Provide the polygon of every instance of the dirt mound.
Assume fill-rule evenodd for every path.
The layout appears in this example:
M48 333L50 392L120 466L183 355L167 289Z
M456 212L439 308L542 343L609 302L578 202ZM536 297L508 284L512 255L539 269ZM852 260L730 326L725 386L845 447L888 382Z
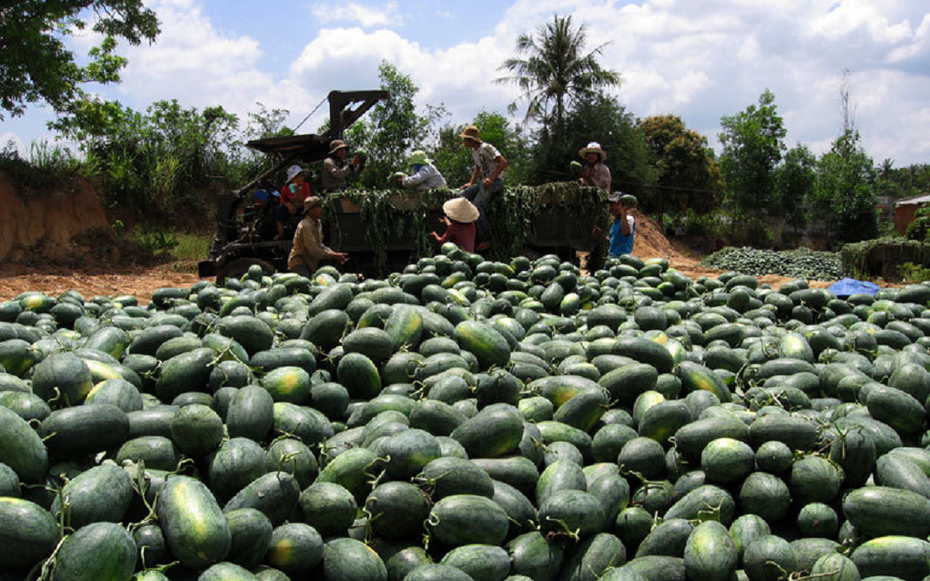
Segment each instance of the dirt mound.
M633 254L644 259L661 257L669 260L686 258L664 235L660 225L637 209L633 209L632 213L634 217L636 226Z
M0 215L0 260L20 261L28 257L32 250L41 244L44 255L53 258L64 256L69 250L68 243L79 234L95 228L105 228L108 223L93 186L85 180L74 180L52 191L26 194L18 191L5 175L0 174L0 207L4 208Z

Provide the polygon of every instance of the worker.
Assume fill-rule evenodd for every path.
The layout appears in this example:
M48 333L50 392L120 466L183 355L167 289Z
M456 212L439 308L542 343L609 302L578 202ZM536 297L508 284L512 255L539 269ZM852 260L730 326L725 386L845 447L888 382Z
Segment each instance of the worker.
M633 250L635 231L635 220L631 212L632 208L636 206L636 199L631 195L625 195L621 192L614 192L608 197L609 209L613 219L608 237L599 226L595 226L593 230L594 237L609 242L609 257L618 257L624 254L631 254Z
M330 259L336 260L342 265L348 258L347 253L337 252L323 245L323 233L321 220L322 214L322 198L315 196L310 196L304 200L303 204L305 215L298 225L295 233L292 248L288 260L288 270L309 278L316 270L320 261Z
M438 221L446 226L446 231L441 237L434 231L430 233L433 239L440 244L450 242L469 252L474 252L476 232L475 222L479 216L479 212L475 205L463 197L456 197L446 201L443 205L444 216Z
M424 151L420 150L416 150L412 152L409 162L413 169L413 174L406 176L397 176L397 184L407 188L412 188L418 191L425 191L447 187L446 181L438 170L433 164L433 160L429 159Z
M324 192L344 191L347 187L347 180L350 175L357 174L361 171L362 160L360 155L355 155L351 161L347 162L348 146L343 140L333 140L328 155L324 160L322 174L322 188Z
M460 195L474 204L480 213L476 225L476 249L480 251L487 250L491 245L491 239L489 223L487 216L487 207L492 197L504 190L504 184L501 175L508 163L502 154L491 144L482 141L478 127L471 125L466 127L459 137L463 139L463 144L472 150L472 156L474 163L474 168L470 181L461 187L462 191Z
M590 142L586 147L579 150L579 154L586 162L585 166L579 179L580 184L599 188L610 193L611 181L611 173L608 167L602 162L607 159L607 155L598 142Z
M285 229L289 216L298 214L303 209L303 201L311 195L310 185L306 180L309 171L296 164L288 168L286 181L280 192L280 203L275 209L275 214L277 229L275 240L283 240L285 236Z

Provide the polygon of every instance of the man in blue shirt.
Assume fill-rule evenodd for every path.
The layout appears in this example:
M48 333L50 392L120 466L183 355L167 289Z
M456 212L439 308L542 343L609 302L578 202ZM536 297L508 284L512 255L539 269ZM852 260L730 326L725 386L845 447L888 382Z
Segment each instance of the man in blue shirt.
M609 242L609 256L616 257L625 254L631 254L633 249L635 230L635 219L629 211L636 203L627 206L621 200L623 193L616 191L608 196L609 210L613 218L613 222L610 227L609 236L605 236L603 230L595 226L594 231L595 237L601 237Z

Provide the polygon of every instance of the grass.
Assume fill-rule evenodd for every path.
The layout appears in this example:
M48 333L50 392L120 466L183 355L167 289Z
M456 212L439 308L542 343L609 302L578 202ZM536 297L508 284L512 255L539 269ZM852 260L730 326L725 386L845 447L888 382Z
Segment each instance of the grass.
M208 255L212 238L211 234L182 232L178 232L173 234L178 244L173 248L171 253L176 260L180 261L197 260L197 261L205 259Z

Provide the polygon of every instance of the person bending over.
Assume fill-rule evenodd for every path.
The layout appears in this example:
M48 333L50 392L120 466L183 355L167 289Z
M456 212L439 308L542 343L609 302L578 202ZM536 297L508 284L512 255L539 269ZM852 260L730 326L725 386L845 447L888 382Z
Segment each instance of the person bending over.
M430 233L433 239L440 243L451 242L469 252L474 252L475 248L476 227L475 223L479 215L478 209L468 199L461 197L457 197L446 201L443 205L443 210L445 217L439 219L440 223L446 224L446 231L441 237L434 231Z

